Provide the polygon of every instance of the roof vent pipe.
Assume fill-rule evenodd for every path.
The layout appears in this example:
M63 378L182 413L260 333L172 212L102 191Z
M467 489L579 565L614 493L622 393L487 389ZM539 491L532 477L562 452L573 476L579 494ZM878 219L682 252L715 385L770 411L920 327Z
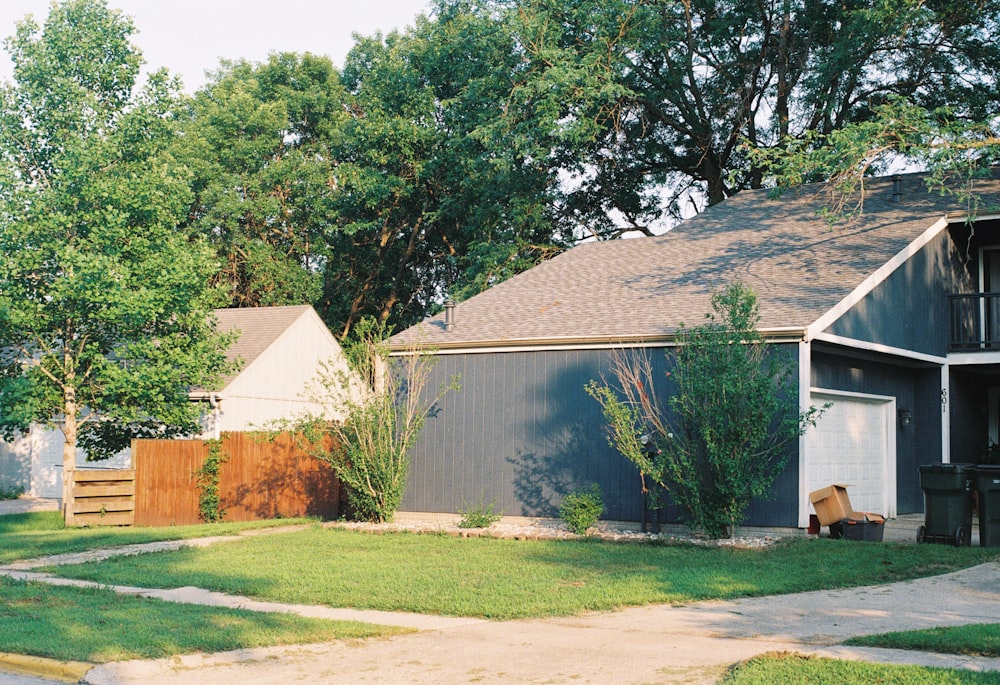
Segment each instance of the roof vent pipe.
M445 314L445 330L450 332L454 330L455 326L455 316L454 318L455 303L453 300L449 299L444 302Z
M902 201L903 192L902 191L902 181L900 177L896 176L892 178L892 202L898 203Z

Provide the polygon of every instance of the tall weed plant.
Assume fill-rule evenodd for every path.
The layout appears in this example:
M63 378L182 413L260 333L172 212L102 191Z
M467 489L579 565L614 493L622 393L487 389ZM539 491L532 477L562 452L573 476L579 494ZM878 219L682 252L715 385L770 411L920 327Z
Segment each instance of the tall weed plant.
M390 329L372 319L366 319L355 326L355 337L344 344L345 359L326 362L311 390L312 399L326 408L323 414L306 417L296 426L306 440L306 447L313 455L330 464L346 490L353 518L380 523L392 519L403 497L409 464L408 452L417 438L435 404L448 392L460 388L456 376L433 392L425 392L435 361L431 351L414 348L390 360L387 339Z

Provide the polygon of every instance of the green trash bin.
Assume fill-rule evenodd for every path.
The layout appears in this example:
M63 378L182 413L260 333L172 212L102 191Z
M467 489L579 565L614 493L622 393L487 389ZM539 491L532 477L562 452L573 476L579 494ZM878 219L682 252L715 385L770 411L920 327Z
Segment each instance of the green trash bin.
M957 546L969 546L971 539L973 504L972 490L975 467L971 464L932 464L919 467L920 485L925 497L925 524L918 529L917 543L930 542L953 544Z
M981 547L1000 547L1000 466L992 465L980 465L975 468L975 487L978 497L979 537Z

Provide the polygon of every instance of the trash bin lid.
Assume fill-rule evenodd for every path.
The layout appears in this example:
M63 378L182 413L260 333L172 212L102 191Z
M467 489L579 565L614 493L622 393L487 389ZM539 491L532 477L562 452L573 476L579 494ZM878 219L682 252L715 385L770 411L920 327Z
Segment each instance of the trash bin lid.
M963 473L966 471L970 471L977 466L970 463L937 463L935 464L927 464L919 466L920 472L935 473Z

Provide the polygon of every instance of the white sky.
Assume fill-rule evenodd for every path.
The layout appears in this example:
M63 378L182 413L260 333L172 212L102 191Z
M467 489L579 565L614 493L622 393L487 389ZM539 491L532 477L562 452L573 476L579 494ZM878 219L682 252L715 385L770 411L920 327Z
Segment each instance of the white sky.
M220 58L263 62L271 52L308 52L329 56L337 67L341 67L354 42L353 33L368 36L380 31L384 34L411 26L418 14L429 12L429 0L108 0L108 5L132 17L137 30L132 41L141 49L148 68L166 67L172 74L181 76L186 91L191 93L205 82L204 71L217 69ZM14 34L16 23L30 13L41 26L49 10L49 0L0 0L0 39ZM0 50L0 79L7 80L11 77L11 65L6 53Z

